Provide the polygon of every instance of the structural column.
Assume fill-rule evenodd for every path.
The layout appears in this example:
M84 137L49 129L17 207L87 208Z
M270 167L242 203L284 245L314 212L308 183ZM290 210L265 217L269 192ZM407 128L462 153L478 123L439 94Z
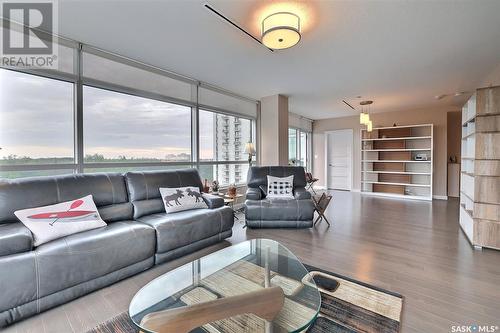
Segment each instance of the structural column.
M288 97L283 95L273 95L261 99L260 120L259 163L263 166L267 165L272 166L280 165L284 166L288 165L288 119L289 115L288 108Z

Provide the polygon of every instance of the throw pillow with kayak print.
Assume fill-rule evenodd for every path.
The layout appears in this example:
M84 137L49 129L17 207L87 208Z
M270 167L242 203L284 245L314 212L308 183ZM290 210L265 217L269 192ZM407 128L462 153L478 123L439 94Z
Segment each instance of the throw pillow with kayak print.
M107 225L101 218L91 194L82 198L48 206L19 210L14 213L19 220L32 232L34 240L35 247L55 239L81 232L106 226Z
M203 199L198 187L181 187L179 188L159 188L165 209L166 213L170 213L187 210L205 208L209 208Z

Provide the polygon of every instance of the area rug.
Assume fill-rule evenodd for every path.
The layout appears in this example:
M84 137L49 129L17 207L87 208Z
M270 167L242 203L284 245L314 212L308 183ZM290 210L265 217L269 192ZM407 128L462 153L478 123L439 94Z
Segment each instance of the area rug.
M403 299L402 295L379 288L330 272L319 269L311 266L305 265L313 277L321 293L322 302L319 316L311 327L306 332L311 333L359 333L363 332L370 333L392 333L399 332ZM126 311L109 320L86 333L135 333L139 332L130 319Z

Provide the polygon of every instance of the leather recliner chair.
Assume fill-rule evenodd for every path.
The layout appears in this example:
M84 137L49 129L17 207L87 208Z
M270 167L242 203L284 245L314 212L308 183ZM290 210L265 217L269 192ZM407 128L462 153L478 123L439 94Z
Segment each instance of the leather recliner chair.
M282 166L257 166L249 168L247 182L248 189L246 195L245 208L246 225L251 228L309 228L313 226L314 206L311 198L311 194L305 189L306 183L305 172L303 167ZM267 175L278 177L294 176L293 187L294 198L290 199L266 198L267 186Z

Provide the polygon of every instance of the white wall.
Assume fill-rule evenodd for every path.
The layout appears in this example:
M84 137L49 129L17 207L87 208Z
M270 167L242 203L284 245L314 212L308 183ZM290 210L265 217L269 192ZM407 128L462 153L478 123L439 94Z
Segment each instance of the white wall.
M261 98L260 125L260 156L259 161L260 165L288 165L288 97L281 95L275 95Z
M299 115L289 112L289 127L300 129L306 132L312 132L312 121L309 119Z

